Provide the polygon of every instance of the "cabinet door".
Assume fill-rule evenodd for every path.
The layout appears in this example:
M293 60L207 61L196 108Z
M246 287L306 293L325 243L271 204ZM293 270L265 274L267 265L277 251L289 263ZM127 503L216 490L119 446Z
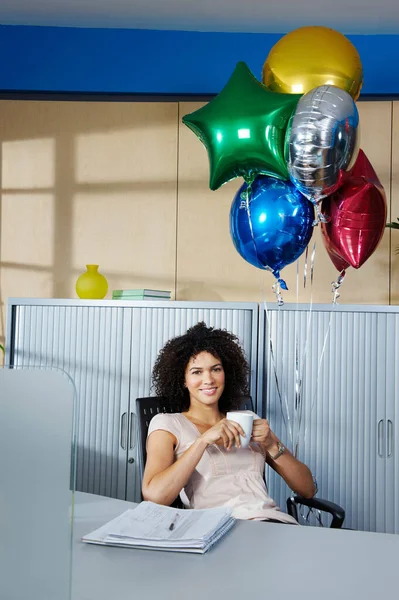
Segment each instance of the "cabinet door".
M126 491L126 465L129 387L131 311L123 308L55 304L50 306L48 302L41 305L18 305L12 312L13 347L10 365L55 367L65 370L75 382L78 399L77 413L75 418L77 442L77 467L76 490L124 499Z
M364 312L353 307L336 308L335 312L324 309L309 310L284 307L284 309L271 311L264 327L265 367L265 389L267 400L267 413L271 426L292 451L298 450L298 458L307 464L317 479L319 490L318 496L333 501L344 507L346 512L345 527L369 531L384 531L386 506L379 506L386 501L386 464L383 447L385 420L385 368L387 356L385 326L387 315L375 311ZM290 491L279 475L269 472L269 488L271 494L283 510ZM302 405L302 419L299 425L297 405ZM270 337L272 342L273 356L269 349Z
M399 433L399 406L398 369L397 365L399 349L399 313L394 314L380 315L379 333L381 338L381 358L378 362L381 373L380 379L381 385L379 392L385 404L385 419L381 431L381 441L379 451L379 460L384 464L384 488L378 487L378 502L377 507L380 523L379 531L390 533L399 533L399 479L398 472L399 458L397 441Z
M200 321L204 321L207 325L226 329L236 334L240 339L251 366L251 392L256 407L257 324L258 320L258 308L256 304L220 303L197 303L190 303L178 302L170 303L160 302L158 306L132 308L131 366L128 453L127 500L134 501L141 501L141 476L139 468L137 440L137 425L135 401L137 397L146 397L154 394L151 390L151 374L158 352L169 339L185 333L187 329Z
M396 386L393 398L392 405L387 413L388 415L388 427L390 418L393 425L391 429L392 434L390 438L391 442L391 454L389 457L389 481L392 481L392 497L393 501L392 512L392 518L393 526L389 529L394 533L399 534L399 450L399 395L398 378L396 374ZM397 325L396 330L396 337L397 357L399 352L399 329Z

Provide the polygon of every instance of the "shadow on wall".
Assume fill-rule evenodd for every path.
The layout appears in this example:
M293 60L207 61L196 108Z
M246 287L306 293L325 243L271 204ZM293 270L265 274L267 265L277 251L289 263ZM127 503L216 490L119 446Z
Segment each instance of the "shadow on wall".
M390 302L391 305L399 305L399 286L397 282L399 278L399 251L392 253L392 264L390 273L391 273L390 287L391 291ZM394 280L396 277L396 283Z
M177 109L176 105L129 103L27 102L3 101L9 125L2 124L2 215L3 227L1 260L6 271L26 267L30 270L43 271L40 295L55 297L71 297L72 279L82 271L88 261L107 268L107 275L129 274L133 284L147 254L151 237L151 226L141 236L148 241L140 256L132 241L145 225L142 217L157 204L158 196L176 196L176 157L162 167L158 154L174 144ZM164 223L152 223L154 239ZM162 127L168 131L156 146ZM174 225L175 215L173 210L169 221ZM118 263L116 271L107 265ZM149 277L156 271L152 268L145 276ZM5 283L10 284L6 275Z
M1 195L0 200L0 300L2 311L0 318L0 341L4 344L5 324L5 305L8 297L37 297L76 298L75 281L89 263L100 265L100 271L108 278L110 298L112 289L150 287L175 291L178 103L22 101L0 100Z
M188 301L195 299L199 301L223 301L224 299L221 295L216 292L203 283L199 282L191 282L185 286L179 289L178 294L178 299L183 301L187 300Z

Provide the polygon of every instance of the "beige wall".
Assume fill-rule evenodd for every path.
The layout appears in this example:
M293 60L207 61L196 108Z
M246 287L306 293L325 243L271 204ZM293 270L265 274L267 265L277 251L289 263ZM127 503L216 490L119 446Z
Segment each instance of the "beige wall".
M8 297L16 296L76 298L74 284L87 263L99 264L109 283L109 290L144 286L174 290L176 269L177 137L178 103L23 102L3 100L0 104L1 173L1 206L0 293L3 306ZM0 327L0 339L4 338L4 307Z
M109 280L109 298L113 289L146 287L172 290L174 298L188 300L232 300L275 301L270 291L274 277L247 264L234 249L229 232L229 212L232 199L241 182L236 179L213 193L208 188L209 171L206 151L192 132L181 124L181 116L201 106L197 103L125 103L0 101L1 181L0 299L2 304L0 342L4 340L5 318L4 305L9 297L76 297L74 283L87 263L96 263ZM399 217L399 102L360 102L362 145L385 187L389 204L392 190L392 218ZM380 304L399 303L399 257L392 251L399 243L399 232L387 230L379 248L361 269L349 271L341 292L341 302ZM314 284L302 289L304 260L285 269L283 274L291 289L283 295L286 302L298 301L331 302L331 282L338 276L324 249L317 228L314 235L316 250Z

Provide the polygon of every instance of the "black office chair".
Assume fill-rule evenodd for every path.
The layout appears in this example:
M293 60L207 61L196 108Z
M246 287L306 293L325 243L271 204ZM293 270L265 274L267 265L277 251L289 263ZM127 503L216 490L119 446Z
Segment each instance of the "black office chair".
M303 521L310 524L315 523L323 527L323 522L321 513L329 513L332 518L330 525L331 528L341 528L345 518L345 512L343 508L332 502L317 498L307 498L297 495L293 495L287 499L287 512L299 522L301 517ZM146 442L149 423L154 416L159 413L170 413L179 412L175 404L167 402L158 397L136 398L136 413L139 421L138 438L140 479L142 480L146 459ZM252 398L247 396L240 397L240 410L253 410ZM179 497L174 501L173 506L178 507L183 507Z

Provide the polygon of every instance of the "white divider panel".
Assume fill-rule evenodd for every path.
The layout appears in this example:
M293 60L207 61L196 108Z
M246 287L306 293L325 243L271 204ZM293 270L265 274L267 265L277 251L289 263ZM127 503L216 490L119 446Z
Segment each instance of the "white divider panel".
M5 600L38 599L67 600L71 597L71 574L72 506L73 496L70 487L73 453L72 426L75 391L73 384L65 374L56 371L0 368L0 471L1 475L0 498L0 598Z

